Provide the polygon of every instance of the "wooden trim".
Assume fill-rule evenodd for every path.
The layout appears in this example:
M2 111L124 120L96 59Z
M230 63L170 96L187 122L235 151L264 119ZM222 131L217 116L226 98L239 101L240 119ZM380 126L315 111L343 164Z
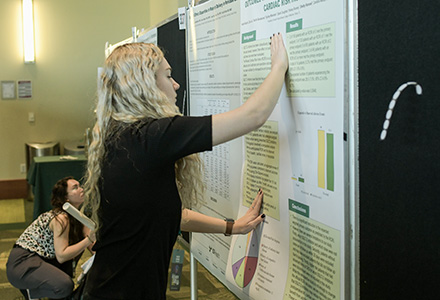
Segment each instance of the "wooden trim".
M12 199L27 198L28 196L28 184L26 180L27 179L17 179L13 180L0 180L0 200L7 199Z

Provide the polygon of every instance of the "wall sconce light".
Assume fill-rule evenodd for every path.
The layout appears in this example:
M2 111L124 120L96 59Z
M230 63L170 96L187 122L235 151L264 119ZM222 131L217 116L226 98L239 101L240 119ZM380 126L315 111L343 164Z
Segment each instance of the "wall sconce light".
M34 35L34 30L33 7L33 0L22 0L22 12L23 34L24 56L24 63L34 63L35 61Z

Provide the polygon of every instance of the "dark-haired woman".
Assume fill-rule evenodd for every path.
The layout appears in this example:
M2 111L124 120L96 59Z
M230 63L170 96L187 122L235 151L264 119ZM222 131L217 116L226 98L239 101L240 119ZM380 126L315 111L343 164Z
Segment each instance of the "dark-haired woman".
M51 202L53 209L40 215L19 237L10 253L7 265L7 277L11 284L21 290L27 299L47 297L57 299L65 298L72 293L74 286L72 279L73 275L74 265L79 259L84 250L92 246L96 239L95 234L63 210L62 206L66 201L77 208L84 202L84 194L79 182L72 177L67 177L58 181L53 188Z

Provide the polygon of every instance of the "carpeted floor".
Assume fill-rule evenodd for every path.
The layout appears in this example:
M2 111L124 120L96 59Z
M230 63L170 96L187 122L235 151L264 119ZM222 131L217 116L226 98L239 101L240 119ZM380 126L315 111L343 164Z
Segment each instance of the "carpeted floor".
M11 286L6 277L6 264L10 250L15 241L22 232L32 220L33 202L22 199L14 199L10 200L0 200L0 300L20 300L24 299L19 290ZM233 300L238 299L220 282L205 269L202 265L198 264L198 272L197 276L198 286L198 299L203 300ZM167 291L167 299L172 300L191 299L190 286L190 273L189 252L185 251L181 280L180 291ZM77 274L80 274L80 265L90 257L89 251L85 251L78 265ZM185 249L184 244L176 243L175 249Z

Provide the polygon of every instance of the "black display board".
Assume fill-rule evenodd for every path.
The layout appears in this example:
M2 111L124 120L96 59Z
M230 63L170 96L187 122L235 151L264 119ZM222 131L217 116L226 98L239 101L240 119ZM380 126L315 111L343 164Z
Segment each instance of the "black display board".
M175 81L179 83L180 88L177 92L177 101L176 103L180 110L185 115L187 115L188 107L188 99L186 91L187 83L186 60L185 30L180 30L179 27L178 18L176 17L157 27L157 44L162 50L167 60L172 68L172 76ZM184 240L189 244L189 236L188 232L182 232L181 234Z
M403 299L440 299L438 290L440 275L440 183L439 179L440 165L440 32L439 27L440 1L392 1L371 0L358 2L359 78L359 138L360 210L360 300ZM403 90L397 100L385 140L379 139L390 101L401 84L416 81L423 88L423 95L417 95L415 86L409 85Z
M180 88L177 92L177 105L182 113L187 114L187 110L188 104L185 105L185 112L183 107L184 97L187 98L185 94L186 86L186 58L185 35L185 30L180 30L179 27L178 18L177 17L156 28L157 30L157 44L163 51L167 60L172 68L172 77L180 84Z

